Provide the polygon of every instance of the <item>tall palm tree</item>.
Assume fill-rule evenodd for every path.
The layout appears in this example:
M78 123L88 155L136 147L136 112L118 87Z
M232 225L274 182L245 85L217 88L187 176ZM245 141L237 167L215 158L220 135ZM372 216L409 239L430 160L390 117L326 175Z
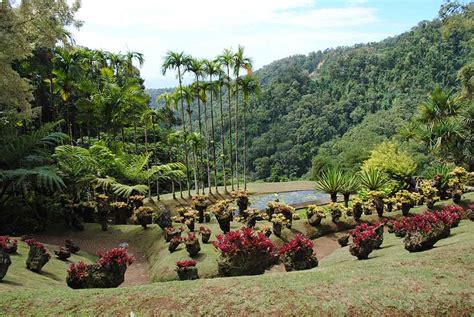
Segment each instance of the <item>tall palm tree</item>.
M191 86L183 86L177 90L178 97L181 101L185 100L187 106L186 111L188 115L189 129L189 134L186 134L186 138L188 138L194 133L193 129L192 116L193 109L191 108L195 94ZM192 148L193 166L193 170L195 187L195 191L199 194L199 186L197 170L198 170L197 165L197 160L196 155L195 148Z
M235 152L235 171L236 175L237 187L239 190L239 161L238 157L239 149L239 86L236 82L239 80L240 70L244 67L247 71L247 75L251 75L252 66L252 62L250 58L244 56L244 46L239 45L237 50L233 56L233 66L234 74L236 79L235 92L235 134L236 138L235 145L236 143Z
M207 87L208 83L203 83L200 90L199 91L199 98L202 102L204 107L204 135L206 146L206 166L207 182L208 190L209 194L212 194L211 171L210 173L210 145L209 134L208 121L207 100L208 102L207 93ZM203 195L204 193L204 187L203 189Z
M205 66L202 60L196 58L190 57L186 66L187 71L193 73L195 76L195 84L191 87L193 87L195 96L196 96L198 109L198 121L199 133L203 136L202 129L202 122L200 92L202 88L200 84L200 78L203 78L205 75ZM200 159L199 160L200 162L198 166L198 174L201 176L203 168L202 164L203 160L203 154L201 149L199 155ZM200 182L203 183L201 177ZM204 193L204 185L203 187L203 195ZM198 193L199 195L199 188Z
M182 89L182 77L186 70L185 66L188 62L189 56L182 52L178 52L168 51L165 57L164 62L162 66L162 72L164 76L168 70L176 70L179 84L179 89ZM187 144L185 142L185 164L187 168L186 175L188 196L191 197L190 187L189 162L188 152L187 148ZM183 131L186 135L186 128L184 111L184 100L180 98L181 106L181 112L183 127Z
M222 151L221 155L222 159L222 167L223 177L224 189L224 193L228 193L227 187L226 168L227 159L225 145L225 141L224 120L224 116L222 96L223 87L224 83L223 75L221 72L220 75L218 79L215 83L217 87L219 100L220 116L221 143L221 147Z
M223 67L227 75L224 79L225 84L227 88L228 106L229 135L230 157L231 179L231 188L233 192L235 190L234 185L234 174L233 151L232 128L232 119L231 96L231 87L232 81L230 75L230 71L233 66L234 60L234 55L231 49L224 49L223 53L216 58L220 66Z
M183 145L182 138L183 131L179 131L174 133L170 133L167 138L168 151L169 161L172 162L173 160L172 150L173 146ZM157 97L157 102L163 101L166 108L170 109L177 110L178 106L178 95L175 93L163 93ZM181 182L181 178L171 178L172 191L173 199L176 199L175 192L175 180L179 180L180 193L180 197L183 198L182 186ZM188 174L187 169L185 173L186 177ZM188 165L186 165L186 170L188 167Z
M213 157L213 161L214 181L216 193L219 193L218 189L217 174L217 164L216 149L215 134L214 119L213 96L218 93L217 86L213 81L213 76L219 76L221 71L218 65L214 62L209 60L205 60L204 62L207 75L209 76L209 83L206 88L210 91L210 104L211 126L211 141Z
M260 94L260 84L258 79L250 75L247 75L241 78L239 76L237 79L237 86L242 90L243 94L243 106L244 104L243 119L243 162L244 190L247 190L247 155L247 139L246 134L247 134L246 130L247 120L247 112L250 96L253 94Z

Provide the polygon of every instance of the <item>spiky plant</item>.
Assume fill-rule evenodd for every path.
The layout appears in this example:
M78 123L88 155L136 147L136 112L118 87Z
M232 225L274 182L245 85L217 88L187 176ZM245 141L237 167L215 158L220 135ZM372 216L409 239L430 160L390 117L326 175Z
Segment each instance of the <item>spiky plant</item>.
M341 171L334 168L330 168L325 171L321 173L317 182L316 189L323 191L330 195L332 202L337 202L337 193L340 192L344 182L343 175Z
M389 180L388 176L380 170L376 168L370 168L361 171L359 175L359 181L361 186L371 191L377 191L381 190L384 186L388 184Z

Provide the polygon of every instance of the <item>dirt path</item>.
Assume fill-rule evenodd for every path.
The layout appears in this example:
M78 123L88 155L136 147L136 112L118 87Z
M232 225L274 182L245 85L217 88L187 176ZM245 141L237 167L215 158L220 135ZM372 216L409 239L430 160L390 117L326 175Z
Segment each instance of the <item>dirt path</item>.
M65 239L69 238L75 241L80 246L81 250L80 252L84 251L90 254L96 254L97 250L101 250L105 251L118 246L124 241L113 239L103 239L99 241L96 239L91 238L89 239L84 237L79 234L71 233L67 238L63 236L35 235L33 237L40 242L53 245L64 245ZM119 287L124 287L132 285L146 284L151 282L148 272L148 264L144 253L138 250L131 245L129 245L128 250L130 255L132 255L135 259L134 263L127 269L124 283ZM53 253L53 250L49 251Z
M336 250L340 248L340 246L337 239L347 233L345 232L338 232L336 233L332 233L316 239L312 241L314 241L314 245L313 249L317 256L319 262L325 257L332 253ZM274 266L269 270L264 273L267 274L286 272L283 264L278 265Z

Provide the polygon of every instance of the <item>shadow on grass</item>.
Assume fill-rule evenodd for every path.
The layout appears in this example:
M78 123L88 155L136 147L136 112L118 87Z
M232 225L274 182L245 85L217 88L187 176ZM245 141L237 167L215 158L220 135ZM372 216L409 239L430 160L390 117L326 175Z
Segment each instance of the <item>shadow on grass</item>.
M10 285L15 286L22 286L24 285L13 281L5 280L0 280L0 284Z
M36 274L38 274L52 279L60 282L64 280L55 275L51 273L43 271L41 271Z

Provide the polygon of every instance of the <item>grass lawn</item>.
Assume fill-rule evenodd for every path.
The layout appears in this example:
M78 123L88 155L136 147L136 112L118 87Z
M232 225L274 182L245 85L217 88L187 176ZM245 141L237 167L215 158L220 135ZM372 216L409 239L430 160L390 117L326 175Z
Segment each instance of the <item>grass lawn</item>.
M474 313L474 277L473 273L474 253L474 222L462 221L460 227L452 229L452 235L447 239L439 241L434 249L419 253L410 253L404 249L402 240L386 234L382 250L373 251L368 260L360 261L350 255L347 247L337 250L322 260L318 268L309 271L286 273L275 273L252 277L218 278L182 282L176 281L175 262L189 258L183 244L175 253L169 253L161 231L155 224L145 231L139 226L126 225L110 226L108 232L101 232L98 224L87 224L84 232L65 231L59 228L51 228L51 235L56 234L59 242L66 238L87 237L105 245L111 241L125 241L145 254L149 264L149 274L152 280L159 283L122 287L116 289L70 290L65 283L66 269L70 263L57 260L54 256L44 268L44 273L38 274L25 269L25 258L29 248L23 243L19 242L19 255L12 256L13 263L5 278L0 284L0 315L51 315L66 314L95 315L99 314L122 315L132 312L148 315L161 313L170 314L180 313L221 315L246 313L325 314L412 314L425 315L451 313L456 315ZM295 221L291 231L283 231L288 240L297 231L313 238L332 232L352 227L354 219L346 218L337 226L327 217L320 227L315 228L308 225L305 220ZM217 254L211 244L201 244L201 254L197 258L200 278L217 276ZM85 261L94 262L96 257L81 250L78 255L72 255L71 262ZM221 232L215 220L207 225L212 231L211 241ZM364 216L363 221L378 221L377 215ZM467 193L464 203L474 200L474 193ZM425 211L424 205L411 210L412 214ZM385 214L391 218L400 218L400 212ZM272 240L280 245L284 242L272 234ZM232 229L237 229L242 224L232 223ZM47 245L51 253L56 246ZM450 200L439 204L452 204Z
M301 315L306 314L330 314L337 315L347 313L358 315L401 314L431 315L438 314L468 315L474 312L474 276L472 271L474 260L474 222L462 221L459 227L452 229L452 236L438 242L432 250L419 253L410 253L404 249L402 240L387 234L381 249L372 252L368 260L359 261L348 253L348 247L339 249L321 261L319 267L308 271L269 274L261 276L206 279L182 282L176 281L113 289L81 290L72 290L59 286L60 282L55 282L58 287L48 287L46 282L51 283L55 279L45 280L41 289L14 289L13 284L1 289L0 311L6 315L49 315L68 314L91 315L124 315L131 312L147 315L154 314L190 314L233 315L249 313ZM31 276L18 275L19 267L8 273L7 282L13 274L15 282L25 284L31 281Z

